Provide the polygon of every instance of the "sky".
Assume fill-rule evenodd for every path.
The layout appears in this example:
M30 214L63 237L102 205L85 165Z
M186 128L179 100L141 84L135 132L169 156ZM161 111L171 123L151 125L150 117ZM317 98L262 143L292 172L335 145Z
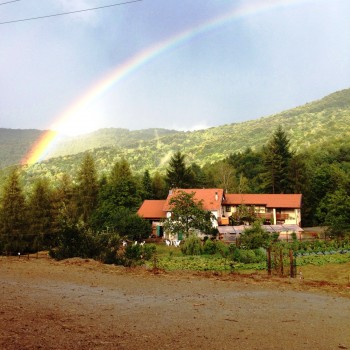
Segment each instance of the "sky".
M194 130L255 119L277 113L321 98L335 91L350 88L350 0L145 0L132 2L113 0L0 0L0 128L55 130L68 135L74 135L110 127L131 129L162 128L181 130ZM120 5L72 14L11 23L6 22L82 10L116 4Z

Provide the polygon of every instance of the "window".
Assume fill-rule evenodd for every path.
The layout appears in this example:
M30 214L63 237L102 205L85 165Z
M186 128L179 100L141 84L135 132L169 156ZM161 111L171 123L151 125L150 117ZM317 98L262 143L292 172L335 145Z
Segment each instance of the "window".
M265 213L266 211L266 207L262 206L256 206L254 207L255 213Z

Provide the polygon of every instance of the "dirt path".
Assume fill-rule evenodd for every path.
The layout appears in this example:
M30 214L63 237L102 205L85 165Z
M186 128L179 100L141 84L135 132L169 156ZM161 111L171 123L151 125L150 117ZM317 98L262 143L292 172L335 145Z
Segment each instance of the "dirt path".
M102 265L96 262L76 259L58 263L47 259L0 258L0 349L177 349L350 349L350 298L322 292L308 291L299 282L277 283L231 277L227 279L189 275L153 274L140 270L131 273L122 268Z

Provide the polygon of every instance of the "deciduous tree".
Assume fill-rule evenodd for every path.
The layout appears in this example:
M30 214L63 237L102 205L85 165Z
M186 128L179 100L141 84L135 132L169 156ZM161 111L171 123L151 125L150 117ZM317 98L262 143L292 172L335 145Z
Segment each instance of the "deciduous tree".
M169 203L171 210L171 217L166 219L164 222L164 230L172 233L173 234L177 234L181 233L187 236L193 231L199 230L200 231L208 234L213 233L212 226L212 222L215 218L212 213L203 209L202 201L197 201L194 197L196 192L188 193L180 190L175 192Z

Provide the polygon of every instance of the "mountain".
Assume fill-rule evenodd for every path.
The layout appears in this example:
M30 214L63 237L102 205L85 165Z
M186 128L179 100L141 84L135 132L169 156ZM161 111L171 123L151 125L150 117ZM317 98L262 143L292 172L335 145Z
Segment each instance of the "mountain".
M45 131L36 130L32 129L28 130L18 129L10 129L0 128L0 169L11 165L20 163L24 155L28 153L31 147L35 142Z
M329 95L320 100L277 114L241 123L229 124L198 131L189 132L161 129L152 129L132 131L125 129L102 129L90 134L77 137L64 139L56 148L52 158L40 163L26 168L29 177L34 177L40 174L50 174L54 176L62 172L73 173L79 167L83 152L90 149L96 160L96 164L100 172L108 172L115 162L123 156L127 159L135 172L142 173L145 169L161 171L165 169L173 152L179 150L185 154L189 162L195 162L200 165L220 160L232 153L243 151L248 147L258 149L266 143L279 124L290 136L292 149L297 152L329 143L340 142L350 137L350 88ZM2 168L11 164L19 163L20 159L36 138L40 131L28 130L29 131L18 130L0 129L0 162Z

